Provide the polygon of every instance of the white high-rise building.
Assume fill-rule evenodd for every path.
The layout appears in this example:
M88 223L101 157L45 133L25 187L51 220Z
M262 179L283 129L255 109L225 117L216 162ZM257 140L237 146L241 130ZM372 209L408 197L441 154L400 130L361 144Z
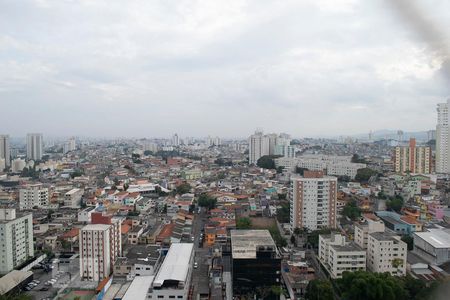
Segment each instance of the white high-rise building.
M16 215L15 209L7 208L2 208L0 211L0 274L5 274L22 264L34 256L33 229L32 214Z
M29 185L19 190L19 205L20 209L33 209L34 207L41 208L47 208L49 201L49 193L48 188L43 187L42 184L35 184L33 185Z
M307 228L311 230L316 230L323 227L332 228L336 228L336 214L337 192L337 178L330 176L324 176L322 171L304 171L304 177L295 177L291 179L290 202L291 202L290 219L292 231L296 228Z
M42 159L43 151L43 135L39 133L31 133L27 135L27 159L32 160L40 160Z
M76 143L75 138L71 138L66 142L64 143L63 150L64 154L65 154L72 151L76 150Z
M436 173L450 173L450 124L449 113L450 99L448 99L446 103L439 103L437 106L437 115L436 139Z
M80 231L79 241L80 245L80 276L83 280L96 281L100 281L107 277L111 274L113 263L111 260L111 248L113 244L111 240L111 231L113 225L105 224L90 224L83 227Z
M172 138L172 146L179 146L180 144L180 142L179 137L177 133L175 133Z
M8 167L11 165L10 145L9 136L10 135L0 135L0 159L4 159L5 161L5 166ZM4 170L0 169L0 172Z

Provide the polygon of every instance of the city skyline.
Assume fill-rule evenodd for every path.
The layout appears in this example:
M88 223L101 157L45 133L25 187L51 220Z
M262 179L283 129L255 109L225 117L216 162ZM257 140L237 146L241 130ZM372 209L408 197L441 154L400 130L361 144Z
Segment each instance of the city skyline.
M212 134L224 137L237 136L245 137L259 127L276 132L288 132L294 136L333 136L358 134L379 128L399 128L410 131L428 130L435 127L436 104L445 102L450 95L448 80L443 69L448 63L419 32L401 17L387 1L375 2L348 0L334 1L232 2L178 2L174 4L133 1L124 6L114 1L78 2L12 1L2 4L0 23L0 104L9 110L3 117L2 131L11 136L23 136L31 129L49 136L73 135L108 136L171 136L175 131L181 136L205 136ZM435 1L417 3L421 13L439 29L448 27L450 21L444 16L450 7L449 2Z

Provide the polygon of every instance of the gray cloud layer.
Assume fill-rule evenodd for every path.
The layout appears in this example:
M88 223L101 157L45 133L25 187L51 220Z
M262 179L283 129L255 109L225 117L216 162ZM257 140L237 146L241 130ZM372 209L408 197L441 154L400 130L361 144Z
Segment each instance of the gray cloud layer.
M411 130L429 129L435 126L435 104L448 98L450 85L441 72L443 60L435 56L426 40L401 18L387 1L342 0L280 1L195 1L29 0L0 0L0 82L1 132L22 135L29 131L40 131L48 135L137 136L169 136L175 131L182 135L204 136L210 134L225 136L246 136L259 126L269 131L281 131L300 136L349 134L384 128ZM444 0L415 1L424 17L432 19L436 27L449 28L450 3Z

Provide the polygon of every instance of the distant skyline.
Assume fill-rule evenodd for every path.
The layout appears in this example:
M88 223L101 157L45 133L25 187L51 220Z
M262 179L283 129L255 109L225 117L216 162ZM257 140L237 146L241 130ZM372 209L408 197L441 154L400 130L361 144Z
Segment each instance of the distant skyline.
M131 1L98 0L94 1L5 0L0 2L0 133L23 138L29 132L42 132L44 136L139 137L168 137L177 132L181 137L192 136L248 137L257 127L269 132L286 132L295 137L309 137L353 135L385 128L409 131L425 131L436 128L436 105L450 97L450 78L445 76L444 67L449 63L428 39L398 13L388 1L339 0L281 1L258 0L248 1ZM443 0L415 0L422 16L441 34L444 49L448 49L449 39L443 29L450 28L450 2Z

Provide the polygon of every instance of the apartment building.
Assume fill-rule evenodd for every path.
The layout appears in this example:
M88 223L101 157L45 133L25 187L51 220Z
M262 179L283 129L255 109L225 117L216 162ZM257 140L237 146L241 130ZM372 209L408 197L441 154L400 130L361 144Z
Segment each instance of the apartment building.
M28 160L40 160L42 159L43 151L43 135L39 133L31 133L27 134L27 148L26 155Z
M304 177L294 177L291 179L290 200L291 207L290 214L290 218L291 228L306 228L313 230L323 227L336 228L337 180L337 177L325 176L319 171L304 171Z
M81 200L84 193L84 191L83 189L75 188L65 193L64 198L64 206L74 208L79 208L81 204Z
M47 208L49 203L49 189L45 187L41 184L35 184L33 185L29 185L24 187L19 190L19 207L21 210L26 209L32 209L36 207L39 208Z
M373 272L380 273L388 272L392 275L398 276L402 276L406 275L407 244L400 239L400 236L392 233L382 232L376 232L368 235L367 262L368 269Z
M9 135L0 135L0 159L4 159L5 161L5 167L9 167L11 164L10 144L10 140ZM4 168L0 168L0 172L3 171Z
M82 280L96 281L100 281L107 277L111 274L114 260L111 260L111 249L112 245L111 236L111 225L101 224L90 224L83 227L80 231L79 241L80 261L80 276Z
M0 210L0 274L6 274L23 263L34 256L33 231L32 214L16 214L16 209L4 208Z
M340 234L332 234L330 235L319 235L319 261L327 270L333 279L342 277L342 273L346 271L352 272L355 271L366 271L366 251L354 243L346 240L346 237Z
M357 245L363 249L367 249L368 243L368 238L369 234L377 232L384 232L385 230L385 225L383 221L379 219L375 220L367 219L364 222L358 223L355 226L354 240Z
M399 146L395 147L394 154L394 162L395 172L400 173L417 173L428 174L432 172L432 152L430 147L426 146L417 146L415 138L411 138L408 146Z
M436 173L450 173L450 125L449 114L450 98L444 103L439 103L437 106L437 115L436 138Z

